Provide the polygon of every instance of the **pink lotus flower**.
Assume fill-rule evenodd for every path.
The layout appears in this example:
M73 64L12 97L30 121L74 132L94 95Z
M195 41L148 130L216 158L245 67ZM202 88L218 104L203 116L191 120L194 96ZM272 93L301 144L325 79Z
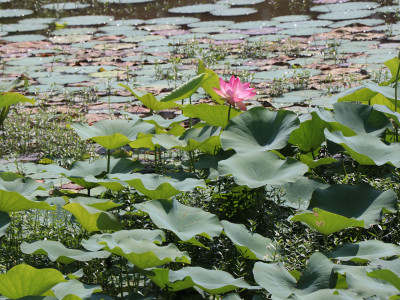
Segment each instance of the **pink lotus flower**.
M219 78L220 84L220 89L214 88L213 89L219 96L233 106L237 105L240 110L245 111L247 110L246 105L241 101L246 100L251 98L257 94L253 92L254 88L249 88L250 83L246 83L242 84L240 81L240 78L236 77L236 78L232 75L228 84L223 79Z

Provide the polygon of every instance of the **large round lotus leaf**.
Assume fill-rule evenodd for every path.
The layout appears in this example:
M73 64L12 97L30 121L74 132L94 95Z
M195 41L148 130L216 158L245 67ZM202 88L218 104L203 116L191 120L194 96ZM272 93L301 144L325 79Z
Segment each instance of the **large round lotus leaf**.
M41 6L41 8L52 10L69 10L80 9L85 8L91 6L88 4L86 4L74 2L64 2L60 3L52 3Z
M165 128L163 129L168 128L175 125L187 120L189 118L183 115L178 115L177 117L170 119L165 119L159 115L153 115L148 117L142 118L143 122L144 121L154 125L158 127Z
M55 286L52 290L57 299L69 299L73 298L86 299L97 299L91 295L94 293L101 292L102 290L100 286L96 285L96 286L84 284L75 279L73 279L66 282L60 283ZM109 300L103 296L99 296L100 299Z
M281 16L272 18L271 21L276 22L296 22L305 21L310 19L310 16L304 15L288 15L284 16Z
M399 5L389 5L387 6L383 6L375 9L376 12L387 13L395 13L399 12Z
M169 177L157 174L143 174L135 173L133 174L114 174L110 177L124 181L144 195L154 199L169 198L182 192L191 191L198 187L205 187L205 181L192 177L186 173L174 173L168 174Z
M138 133L154 133L154 125L139 120L135 122L134 121L115 119L117 120L102 120L91 126L84 124L73 124L72 126L77 132L81 139L91 139L107 149L113 149L121 147L136 139Z
M400 248L396 245L388 243L383 242L378 240L370 240L368 241L364 241L354 244L347 244L341 245L331 252L325 253L325 255L329 258L337 259L343 261L352 261L356 262L363 263L370 261L380 261L380 258L395 256L400 256Z
M397 168L400 167L400 144L393 144L387 145L378 138L368 134L363 134L347 137L338 131L331 133L326 128L324 132L327 139L342 146L353 159L362 165L382 165L389 163L393 165Z
M74 203L70 203L62 207L66 210L72 213L85 230L92 232L92 231L113 230L118 230L122 229L123 224L111 213L102 211L84 204Z
M0 211L7 212L11 212L22 211L30 209L39 209L56 210L55 206L51 206L45 202L41 201L34 201L30 200L23 196L19 193L15 191L10 192L2 189L0 192Z
M215 26L217 27L202 27L192 28L191 31L193 33L219 33L227 29L224 27L219 27Z
M35 101L33 99L29 98L26 97L21 94L13 92L5 92L0 94L0 106L1 108L15 104L20 103L29 103L33 105L35 104Z
M376 13L372 10L350 10L348 11L336 11L322 14L318 15L319 20L320 19L331 20L340 20L359 19L368 17Z
M294 182L301 178L308 170L308 167L304 164L290 157L282 161L277 154L270 152L252 152L244 154L236 154L226 160L220 161L218 164L218 171L221 176L232 175L235 182L239 185L246 185L251 188L257 188L268 184L273 185L282 185L290 182Z
M252 8L228 8L226 9L219 9L211 11L210 12L212 15L217 16L240 16L253 14L257 12L257 10Z
M212 126L206 126L202 128L192 128L186 131L183 135L179 137L169 134L157 134L152 138L152 142L161 146L167 149L175 148L187 151L201 150L201 151L210 153L214 152L215 148L220 145L220 136L221 128Z
M39 24L5 24L1 26L1 30L3 31L10 32L19 32L36 31L43 30L47 28L48 28L48 24L43 24L37 23Z
M379 41L352 41L350 42L342 42L337 48L338 53L344 52L346 53L365 52L366 50L370 49L369 46L374 46L379 45Z
M354 103L340 102L333 105L334 109L332 113L322 108L317 107L313 113L313 117L318 117L327 124L325 125L330 131L337 130L341 131L346 136L352 136L356 134L368 134L374 136L379 136L383 134L387 128L393 127L387 117L381 112L375 110L369 105Z
M241 154L276 149L280 149L286 146L287 142L292 131L298 127L300 122L295 113L285 110L275 111L271 111L262 107L255 107L232 119L221 135L221 144L223 149L226 150L231 148Z
M199 4L197 5L190 5L172 8L168 10L168 12L173 13L186 14L205 13L214 10L222 9L226 9L230 7L228 5L216 4Z
M192 28L201 27L217 27L215 26L222 27L229 26L235 24L233 21L228 21L219 20L215 21L204 21L192 23L188 24L187 26Z
M144 21L147 24L169 25L184 25L192 23L198 22L201 20L200 19L193 17L167 17L165 18L157 18Z
M111 16L105 16L99 15L91 16L87 15L85 16L78 16L68 17L57 20L57 23L61 23L62 24L66 23L69 26L81 26L98 25L105 24L113 20L115 18Z
M149 35L150 33L146 31L142 30L135 29L133 26L125 25L121 25L123 26L108 26L100 27L99 30L107 34L112 35L124 35L128 37Z
M86 262L96 258L107 258L111 254L105 251L93 252L89 252L81 250L75 249L70 249L65 247L64 245L57 241L43 240L45 241L38 241L30 243L23 242L20 247L22 252L26 254L38 254L47 255L52 262L56 261L64 264L68 264L77 261L82 261Z
M118 207L122 206L122 204L118 204L110 200L106 199L99 199L91 197L75 197L77 198L73 198L69 199L69 203L74 203L85 204L85 205L93 207L100 210L105 211Z
M210 36L211 39L219 41L224 41L233 40L244 39L248 37L249 37L249 35L241 33L222 33L218 34L215 34Z
M322 5L314 6L310 8L310 11L317 12L321 12L326 13L336 11L345 11L352 10L350 11L359 10L364 10L366 9L371 10L380 6L379 3L373 2L350 2L346 3L338 3Z
M316 190L313 194L308 210L312 210L317 208L348 218L352 218L364 221L365 227L368 228L374 224L377 224L382 216L382 211L389 212L387 211L394 212L396 207L396 195L392 190L384 191L376 190L365 184L361 184L356 186L342 185L335 185L323 190Z
M258 262L254 265L253 274L256 282L270 293L277 299L287 299L292 294L301 296L305 296L321 289L330 289L332 280L336 280L336 276L332 270L334 264L325 256L318 252L312 255L309 260L306 268L298 280L287 271L282 263L274 263L274 264Z
M106 3L126 4L132 4L143 3L152 2L156 0L98 0L99 2Z
M136 208L144 212L148 213L153 223L158 227L163 229L167 229L173 232L183 241L187 241L193 238L197 235L200 235L211 239L219 236L222 230L222 227L216 215L206 212L199 208L190 207L179 203L177 200L159 199L161 200L155 200L135 205Z
M33 14L33 11L29 9L0 9L0 18L6 18L21 17Z
M184 280L189 277L193 285L213 295L225 293L229 292L236 289L259 289L259 287L255 287L248 284L243 278L239 278L235 279L233 276L226 272L218 270L210 270L199 267L185 267L177 271L169 271L169 275L168 277L170 282L180 281Z
M225 26L226 26L230 29L239 29L243 30L261 28L268 27L272 27L277 26L278 22L268 21L262 20L264 21L251 21L228 24L224 25ZM222 25L218 25L221 26L223 26Z
M290 78L294 77L295 74L299 74L303 72L307 72L311 76L313 76L321 74L320 70L313 69L303 68L301 69L282 69L267 71L263 71L255 73L254 76L255 79L269 80L273 80L285 77L286 78Z
M195 105L187 105L182 108L183 115L194 118L198 118L203 121L208 123L209 125L214 126L225 128L228 123L227 117L228 115L229 107L224 105L211 105L203 103ZM230 117L233 118L237 116L240 115L240 111L231 108Z
M30 35L18 35L6 36L2 38L4 40L10 42L32 42L45 40L46 38L45 36L38 34L32 34Z
M98 234L93 235L87 240L82 240L82 246L86 248L87 250L92 251L97 251L105 247L103 243L102 245L103 238L110 235L117 244L120 241L132 239L138 241L144 240L148 240L152 242L160 245L161 243L165 241L165 233L161 230L137 229L133 229L131 230L123 230L117 231L111 234L110 233Z
M390 54L380 54L370 55L366 57L355 57L347 59L347 62L354 64L381 64L382 61L386 61L393 58L394 55L389 53Z
M38 79L39 84L56 85L62 85L81 82L89 81L92 79L88 76L84 75L79 75L73 74L75 75L57 75L49 77L43 77Z
M21 20L18 21L19 24L48 24L53 23L55 19L53 18L40 18L36 17L38 18L25 18Z
M6 233L6 231L9 226L11 222L11 219L8 213L1 211L0 212L0 237L4 236Z
M117 179L110 179L110 175L107 175L103 178L99 179L93 176L94 175L89 175L82 178L73 178L69 177L70 180L87 188L89 187L92 188L100 185L105 187L106 189L117 192L120 192L125 189L128 185L128 184ZM71 199L70 202L74 202ZM97 208L96 206L90 205L92 206ZM100 209L103 210L105 209Z
M221 221L222 226L225 233L229 238L235 246L242 256L248 259L268 261L270 262L273 261L275 256L279 255L279 251L276 244L270 239L262 236L256 233L251 232L242 224L236 224L226 221Z
M265 0L219 0L217 3L225 4L235 6L235 5L239 6L246 5L253 5L265 2Z
M62 273L55 269L46 268L44 269L37 269L28 265L21 264L13 267L6 274L0 274L0 294L11 299L16 299L29 296L40 296L59 283L68 281L63 277Z
M17 66L30 66L41 65L51 63L57 59L59 58L57 57L28 57L24 58L20 58L12 60L7 62L8 65Z
M55 44L62 44L81 43L86 42L92 39L92 35L72 35L68 36L54 36L49 38L49 41Z
M305 20L307 21L289 22L288 22L276 24L276 27L280 28L289 29L303 28L303 29L311 27L322 27L331 25L333 22L325 20Z

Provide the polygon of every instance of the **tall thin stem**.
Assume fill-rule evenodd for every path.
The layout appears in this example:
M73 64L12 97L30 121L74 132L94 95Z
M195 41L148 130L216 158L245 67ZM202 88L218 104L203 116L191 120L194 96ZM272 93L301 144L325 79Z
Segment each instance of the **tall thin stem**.
M397 69L397 70L395 82L395 112L397 112L397 90L399 77L400 67L400 61ZM396 142L398 142L398 130L397 125L395 129L395 134ZM400 53L399 51L398 58L400 60Z
M230 114L232 106L230 103L228 113L228 117L227 121L229 122L230 118Z
M109 148L107 151L107 173L110 173L110 163L111 151Z

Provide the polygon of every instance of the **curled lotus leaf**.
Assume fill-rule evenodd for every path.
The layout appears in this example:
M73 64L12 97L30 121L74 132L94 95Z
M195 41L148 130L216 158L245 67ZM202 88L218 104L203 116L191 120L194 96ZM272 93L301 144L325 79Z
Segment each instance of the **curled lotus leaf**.
M165 241L165 233L161 230L136 229L131 230L123 230L117 231L111 234L110 233L102 234L96 234L92 236L87 240L82 240L82 246L91 251L97 251L104 248L105 246L104 244L100 244L105 236L112 236L113 240L117 243L126 239L130 240L130 239L138 241L144 240L148 240L154 243L159 244Z
M39 209L56 210L56 206L52 206L47 203L43 201L36 201L30 200L25 197L17 192L9 192L4 190L0 190L0 211L5 212L14 212L26 210L31 209Z
M72 213L85 230L90 231L113 230L119 230L122 228L122 224L118 220L115 215L111 214L112 213L102 211L84 204L74 203L70 203L62 207L66 210Z
M28 265L21 264L13 267L6 274L0 274L0 294L11 299L16 299L28 296L41 296L57 284L63 282L67 281L59 271L51 268L37 269Z
M141 193L153 199L169 198L182 192L191 191L198 187L206 187L204 180L196 178L189 174L185 173L174 173L166 174L166 176L157 174L145 174L136 173L132 174L113 174L111 177L127 183Z
M277 299L285 299L294 294L300 296L305 296L319 290L330 289L335 288L332 285L333 279L335 275L332 271L334 265L327 257L322 254L317 252L312 255L309 260L305 269L299 279L297 279L290 274L285 268L282 263L267 264L262 262L256 262L253 271L255 281L262 287L272 294L273 297Z
M67 282L63 282L58 284L51 289L56 298L66 300L71 298L75 299L78 297L81 299L92 299L92 294L102 291L101 287L97 285L90 285L84 284L75 279Z
M116 119L117 120L102 120L91 126L86 124L74 124L72 125L82 140L90 139L94 141L107 149L113 149L121 147L136 139L138 133L155 133L154 125L145 122L141 120L136 121Z
M118 204L108 199L101 199L90 197L78 197L74 198L70 198L68 203L77 203L82 204L93 207L99 210L105 211L118 207L119 207L123 204Z
M43 241L38 241L31 243L22 242L21 247L21 251L26 254L40 254L47 255L52 262L56 261L64 264L68 264L77 261L89 261L95 258L106 258L111 254L105 251L91 252L76 249L72 249L66 248L62 243L55 241L45 240Z
M184 205L175 200L159 199L135 205L136 208L144 212L148 213L151 219L156 226L163 229L167 229L173 232L183 241L187 241L198 235L206 237L209 239L219 236L222 230L222 227L216 215L206 212L199 208L195 208Z
M292 131L298 127L300 122L295 113L286 110L272 111L262 107L255 107L230 120L225 130L221 135L221 144L223 149L226 150L231 148L241 154L253 152L262 152L267 150L280 149L286 146Z
M304 164L294 159L289 157L282 161L277 154L270 152L254 152L256 153L236 154L230 157L229 159L218 162L218 171L221 176L232 175L235 182L239 185L246 185L251 188L257 188L268 184L275 185L282 185L290 182L294 182L301 178L308 170L308 167Z
M244 257L248 259L268 261L273 261L275 256L279 255L279 251L277 248L277 244L270 239L262 236L256 233L251 232L242 224L235 224L224 220L220 222L223 227L225 233L228 237L233 243L238 250Z
M350 156L361 165L376 165L380 166L389 163L396 167L400 167L400 145L395 143L388 145L384 143L377 137L372 136L368 134L359 134L354 136L346 137L339 131L329 132L326 128L324 132L327 139L343 147Z
M125 239L116 241L111 235L104 235L100 244L105 245L103 249L117 255L122 256L139 268L144 269L159 266L171 262L181 262L190 264L190 257L186 251L182 252L173 244L170 244L166 246L159 246L149 240L145 240Z
M1 211L0 212L0 237L1 237L6 234L6 231L9 226L11 222L11 219L8 213Z

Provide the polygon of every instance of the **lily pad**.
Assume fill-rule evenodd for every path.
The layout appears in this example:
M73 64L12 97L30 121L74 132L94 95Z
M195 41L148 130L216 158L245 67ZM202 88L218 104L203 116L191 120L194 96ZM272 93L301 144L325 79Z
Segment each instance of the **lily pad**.
M3 37L2 39L9 42L32 42L46 40L46 37L42 35L38 34L32 34L28 35L12 35Z
M52 3L41 6L42 8L52 10L58 10L56 11L65 10L70 10L81 9L91 6L88 4L86 4L74 2L64 2L60 3Z
M173 13L184 14L188 14L205 13L214 10L222 9L226 9L230 7L228 5L218 4L198 4L196 5L190 5L172 8L168 10L168 12Z
M228 8L226 9L219 9L211 11L210 10L210 14L221 17L227 16L231 17L236 16L241 16L248 15L252 14L257 13L257 10L252 8Z
M39 84L50 85L64 85L72 83L85 82L89 81L92 79L88 76L83 75L79 75L73 74L75 75L57 75L49 77L43 77L38 79Z
M21 17L33 14L33 11L29 9L0 9L0 18L8 18Z
M126 4L131 4L146 3L156 1L154 0L98 0L99 2L106 3Z
M353 1L355 2L341 3L335 3L331 4L321 5L314 6L310 8L310 11L317 12L325 13L332 12L345 11L366 10L372 10L380 6L380 4L376 2L367 2Z
M304 15L288 15L284 16L281 16L272 18L271 21L276 22L296 22L305 21L310 19L310 16Z
M157 18L144 21L147 24L169 25L184 25L192 23L199 22L200 20L199 18L191 17L166 17L164 18Z
M331 20L340 20L359 19L368 17L376 13L372 10L349 10L347 11L336 11L322 14L318 15L319 20L320 19Z
M57 23L63 24L65 23L70 26L83 26L98 25L105 24L115 19L111 16L94 15L96 16L84 15L86 16L79 16L67 17L57 20Z

